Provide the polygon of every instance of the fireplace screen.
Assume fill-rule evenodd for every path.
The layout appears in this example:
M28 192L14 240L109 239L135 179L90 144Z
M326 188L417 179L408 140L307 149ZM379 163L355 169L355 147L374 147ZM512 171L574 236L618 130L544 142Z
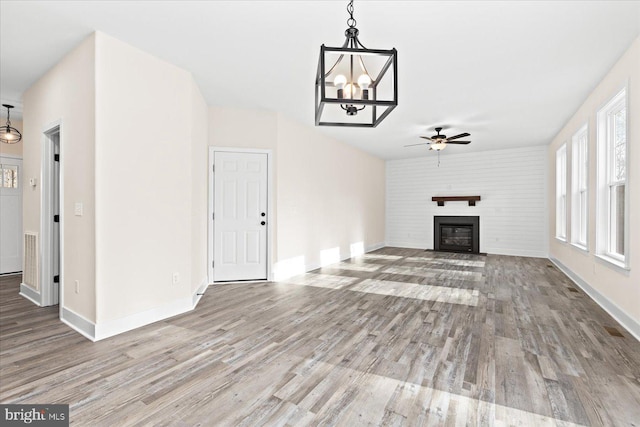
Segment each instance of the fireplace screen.
M472 227L468 226L453 226L441 225L441 246L452 247L458 248L462 250L466 249L470 251L472 247Z
M447 251L467 253L479 253L479 216L434 216L434 250L439 251Z

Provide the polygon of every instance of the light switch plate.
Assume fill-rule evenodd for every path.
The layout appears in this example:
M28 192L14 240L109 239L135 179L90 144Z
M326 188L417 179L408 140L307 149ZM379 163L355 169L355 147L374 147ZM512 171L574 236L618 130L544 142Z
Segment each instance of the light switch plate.
M78 216L82 216L83 214L83 203L79 202L76 202L74 208L74 215Z

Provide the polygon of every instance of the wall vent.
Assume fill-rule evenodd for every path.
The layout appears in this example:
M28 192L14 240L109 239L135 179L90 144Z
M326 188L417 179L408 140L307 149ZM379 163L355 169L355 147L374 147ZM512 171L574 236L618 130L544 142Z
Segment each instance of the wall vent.
M24 237L24 254L23 283L27 285L35 290L39 290L39 283L38 279L39 275L38 262L38 234L31 232L25 232Z

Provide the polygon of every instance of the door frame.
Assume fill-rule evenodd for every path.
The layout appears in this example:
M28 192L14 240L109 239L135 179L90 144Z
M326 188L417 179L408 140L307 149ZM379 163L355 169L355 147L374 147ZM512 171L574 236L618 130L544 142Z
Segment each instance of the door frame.
M272 188L272 150L268 149L258 149L209 146L208 165L209 186L208 193L208 239L208 282L214 285L214 269L213 265L214 255L214 239L215 223L213 218L215 202L215 177L214 168L215 152L222 152L245 153L263 154L267 154L267 240L266 257L267 269L266 276L268 281L272 281L272 253L273 231L273 212L272 197L273 193Z
M54 173L54 147L52 139L53 134L58 133L59 155L59 214L60 218L59 227L59 272L60 280L58 284L58 300L60 315L63 307L64 257L64 165L65 157L62 119L58 119L43 127L41 151L41 174L40 181L41 185L40 246L40 263L41 267L40 278L40 306L56 305L52 282L54 268L53 239L53 197L54 189L53 185Z

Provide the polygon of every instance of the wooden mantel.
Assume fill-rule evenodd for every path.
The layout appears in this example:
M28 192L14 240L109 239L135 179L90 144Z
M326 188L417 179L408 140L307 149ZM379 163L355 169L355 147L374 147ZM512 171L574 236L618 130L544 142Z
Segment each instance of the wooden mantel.
M440 196L436 197L432 197L432 201L437 202L438 206L444 206L445 202L452 201L467 201L469 206L475 206L476 202L481 200L481 196Z

